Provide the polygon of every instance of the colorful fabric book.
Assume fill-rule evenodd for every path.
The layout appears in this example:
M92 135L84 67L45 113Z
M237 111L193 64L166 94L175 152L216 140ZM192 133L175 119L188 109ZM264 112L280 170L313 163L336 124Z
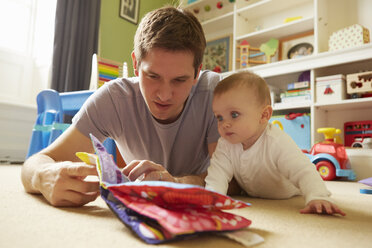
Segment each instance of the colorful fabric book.
M205 232L221 232L238 230L249 226L251 221L243 217L223 211L224 210L242 208L250 206L249 204L209 190L199 186L160 181L151 181L131 182L120 170L116 165L110 154L108 154L103 145L91 134L91 139L97 156L85 153L77 153L77 156L86 163L96 164L100 182L101 196L109 207L124 224L131 229L143 240L148 243L153 244L163 243L168 241L192 237Z

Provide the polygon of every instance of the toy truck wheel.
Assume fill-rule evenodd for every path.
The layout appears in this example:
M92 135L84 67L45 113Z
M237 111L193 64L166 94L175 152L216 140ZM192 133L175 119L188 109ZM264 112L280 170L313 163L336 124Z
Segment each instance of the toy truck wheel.
M361 142L355 142L353 143L352 143L351 147L356 148L363 148L363 146Z
M323 180L329 181L335 179L336 177L335 168L333 164L331 162L327 161L321 161L317 163L316 162L316 167L321 176Z

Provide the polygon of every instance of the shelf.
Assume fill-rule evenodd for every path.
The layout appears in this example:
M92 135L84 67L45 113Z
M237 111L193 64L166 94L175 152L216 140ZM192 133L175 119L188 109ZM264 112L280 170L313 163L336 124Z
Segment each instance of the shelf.
M265 10L269 5L272 1L273 0L263 0L250 4L249 4L245 6L241 7L238 6L237 13L238 15L248 11L259 11L257 12L262 13L262 10Z
M274 103L273 108L274 111L284 110L291 109L309 109L311 105L311 102L309 101L305 102L301 102L285 103Z
M267 41L271 38L279 39L288 36L293 35L299 32L298 30L302 30L307 31L313 29L314 17L309 17L305 18L291 22L279 25L273 27L258 31L243 35L236 37L236 40L240 40L247 39L250 43L255 44L259 44L263 43Z
M372 6L372 1L364 0L237 0L232 4L227 0L221 0L224 4L224 8L216 10L216 0L199 0L185 7L191 10L200 7L200 13L198 17L208 40L233 34L232 70L221 74L223 78L240 71L250 70L264 78L273 91L282 91L286 89L288 83L298 81L299 76L305 71L310 71L311 100L305 102L273 103L274 115L285 115L289 113L307 113L311 115L310 122L310 139L312 145L318 141L323 140L323 136L315 131L319 128L329 126L340 128L343 132L343 124L349 121L372 120L372 98L348 99L323 103L316 103L316 78L326 76L341 74L345 75L359 72L372 70L372 43L366 44L352 48L329 52L328 47L329 37L335 32L357 23L372 31L372 16L369 11ZM253 66L243 69L239 69L240 49L237 48L244 39L253 47L258 47L272 38L284 40L293 36L292 46L296 45L296 42L304 42L293 37L312 30L314 31L313 40L313 46L314 50L312 55L297 58L278 61L278 53L272 58L272 63ZM347 149L353 168L361 168L365 165L370 165L372 157L360 159L361 154L371 154L372 149L354 150ZM302 16L302 18L291 22L285 23L286 18ZM211 5L211 11L207 12L203 11L206 4ZM358 169L356 174L365 174L366 170ZM351 156L350 151L355 155ZM181 0L184 4L186 0Z
M252 19L256 19L265 16L267 16L274 12L277 13L292 7L301 5L306 2L311 2L313 1L305 0L263 0L258 2L257 2L238 9L237 14L249 20Z
M336 111L343 110L364 109L372 109L372 98L370 97L368 98L364 98L352 99L342 100L337 102L324 104L315 103L314 105L316 109L318 109L326 111Z
M202 22L201 24L202 26L206 26L211 23L219 27L219 28L221 27L217 24L225 24L222 22L227 22L225 21L232 22L225 25L228 26L232 26L233 16L233 12L229 12L225 14Z
M282 61L251 67L248 69L254 72L263 77L268 77L281 75L296 72L303 71L325 67L365 60L372 59L372 44L365 44L365 45L347 49L311 55L305 57Z
M202 26L205 34L212 33L212 31L216 29L217 26L219 28L219 30L223 30L230 29L232 35L233 30L232 25L233 27L233 12L229 12L225 14L205 21L201 23Z

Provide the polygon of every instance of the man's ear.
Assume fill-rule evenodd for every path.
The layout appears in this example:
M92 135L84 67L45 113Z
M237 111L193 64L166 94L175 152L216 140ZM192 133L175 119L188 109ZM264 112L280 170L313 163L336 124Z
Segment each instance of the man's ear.
M202 66L202 65L201 63L197 70L194 80L194 85L197 83L200 73Z
M137 59L136 59L134 51L133 50L131 54L132 60L132 62L135 76L138 76L139 75L138 70Z
M199 77L200 72L202 68L202 64L201 63L198 69L197 78Z
M263 108L260 122L261 124L266 123L269 121L272 115L273 111L272 107L269 105L267 105Z

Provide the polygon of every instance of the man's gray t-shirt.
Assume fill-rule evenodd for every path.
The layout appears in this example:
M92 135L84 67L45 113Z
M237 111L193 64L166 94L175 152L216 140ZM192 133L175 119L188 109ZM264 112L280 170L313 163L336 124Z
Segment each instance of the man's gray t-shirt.
M80 132L87 136L91 133L101 141L108 137L114 139L125 162L128 163L133 160L149 160L162 165L174 176L179 176L204 173L209 165L208 143L217 142L219 135L217 129L217 123L211 107L214 88L221 79L217 73L206 71L202 71L197 84L193 86L181 116L174 122L170 124L160 124L153 117L147 107L139 88L138 78L118 79L107 83L95 92L84 104L79 112L73 117L73 122Z

